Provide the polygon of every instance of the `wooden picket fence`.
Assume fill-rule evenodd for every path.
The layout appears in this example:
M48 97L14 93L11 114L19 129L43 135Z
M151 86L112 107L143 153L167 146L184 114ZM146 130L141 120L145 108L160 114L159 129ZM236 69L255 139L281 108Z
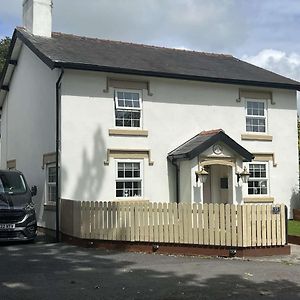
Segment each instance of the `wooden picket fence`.
M286 245L286 214L284 205L259 205L199 204L177 203L123 202L93 202L62 200L61 205L61 231L66 234L85 239L93 239L117 241L143 242L221 246L246 247Z

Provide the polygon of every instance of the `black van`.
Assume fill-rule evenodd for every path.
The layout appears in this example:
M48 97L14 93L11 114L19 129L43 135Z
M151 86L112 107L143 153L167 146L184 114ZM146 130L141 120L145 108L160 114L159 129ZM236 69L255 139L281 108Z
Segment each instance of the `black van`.
M36 236L37 226L36 216L33 202L32 201L32 196L35 196L37 192L37 187L33 186L30 190L22 173L17 171L0 170L0 241L25 241L34 240Z

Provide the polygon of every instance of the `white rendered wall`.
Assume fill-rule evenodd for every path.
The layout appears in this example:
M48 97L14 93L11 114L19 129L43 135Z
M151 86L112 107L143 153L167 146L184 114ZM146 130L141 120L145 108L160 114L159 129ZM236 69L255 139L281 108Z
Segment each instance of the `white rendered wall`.
M273 135L273 142L257 141L241 141L241 134L245 133L245 101L237 102L240 88L248 88L242 86L153 78L143 78L150 81L152 96L148 96L147 91L143 90L143 128L149 131L149 137L142 137L108 136L108 128L114 128L114 111L113 88L107 93L103 92L106 86L106 74L94 72L66 71L63 85L62 108L62 164L63 198L82 200L113 200L115 196L115 166L112 158L109 166L105 166L103 162L106 158L106 149L110 148L133 149L150 149L154 165L149 167L147 158L144 165L144 198L153 201L175 201L174 168L167 160L166 154L201 131L206 130L221 128L232 138L251 152L275 153L277 167L270 166L270 196L276 197L274 201L289 204L293 189L297 187L298 177L297 131L296 126L297 115L296 104L296 92L292 91L273 89L273 98L276 104L272 105L268 101L268 114L269 134ZM191 196L193 187L189 182L189 188L181 190L181 198L186 199ZM127 77L124 75L114 75L113 77ZM241 197L241 192L237 192L237 196ZM186 189L186 195L182 194Z
M23 172L29 185L37 185L38 189L38 194L33 199L35 203L39 225L50 227L54 227L55 214L52 212L44 212L45 194L45 172L42 168L43 154L49 153L55 151L55 82L58 76L57 71L52 71L43 63L25 46L23 46L10 85L10 90L5 100L3 108L1 130L2 137L1 148L1 168L6 169L6 161L16 159L16 165L17 169Z

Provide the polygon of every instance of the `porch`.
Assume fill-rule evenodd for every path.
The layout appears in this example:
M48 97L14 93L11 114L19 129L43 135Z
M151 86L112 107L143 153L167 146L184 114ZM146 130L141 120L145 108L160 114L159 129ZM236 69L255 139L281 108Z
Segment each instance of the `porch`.
M168 159L176 168L176 178L177 192L176 203L187 201L194 203L243 204L245 199L250 202L254 199L254 202L273 202L273 198L269 196L269 189L266 178L251 178L250 186L247 183L250 176L262 176L266 177L265 165L259 164L255 167L253 166L258 162L251 162L255 159L254 155L232 139L221 129L215 129L217 130L203 131L184 143L168 154ZM255 168L262 168L259 172Z

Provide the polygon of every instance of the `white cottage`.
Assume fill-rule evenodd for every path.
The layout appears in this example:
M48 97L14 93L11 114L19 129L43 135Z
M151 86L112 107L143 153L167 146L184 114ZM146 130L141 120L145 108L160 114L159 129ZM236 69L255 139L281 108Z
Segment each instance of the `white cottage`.
M35 200L40 226L55 228L56 205L57 199L124 201L129 200L145 200L158 202L245 203L285 203L288 207L298 192L297 108L295 91L300 90L300 83L252 65L231 56L172 49L82 37L60 33L51 32L51 0L24 0L24 28L17 28L13 35L9 55L1 81L0 104L2 108L1 149L1 168L16 168L24 173L30 185L38 185L38 194Z

